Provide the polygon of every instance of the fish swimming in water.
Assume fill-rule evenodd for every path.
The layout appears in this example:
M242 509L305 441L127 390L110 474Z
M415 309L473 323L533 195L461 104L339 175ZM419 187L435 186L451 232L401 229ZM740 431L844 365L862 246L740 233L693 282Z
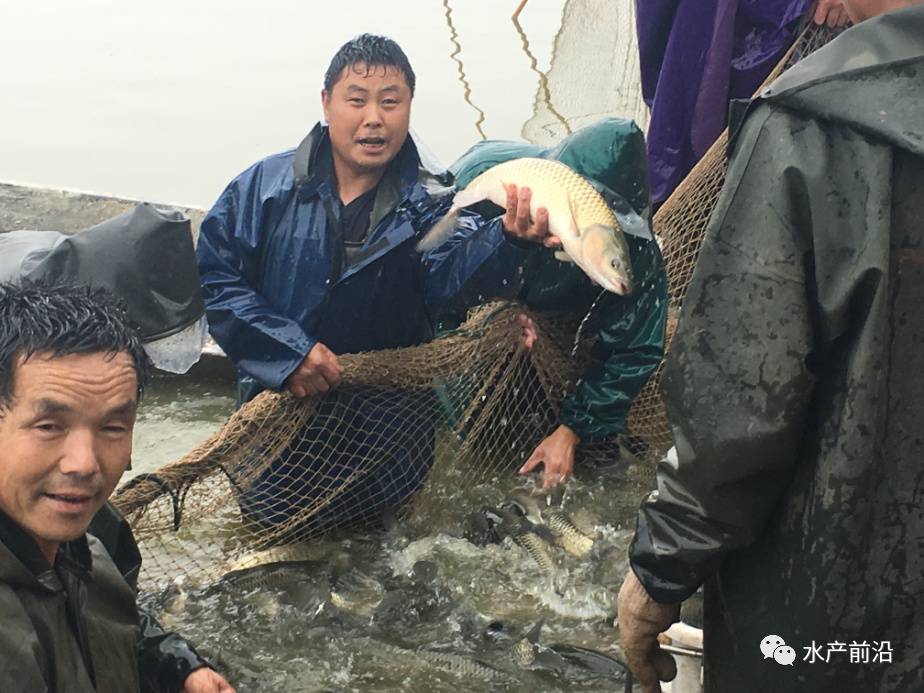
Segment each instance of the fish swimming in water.
M559 675L565 674L571 668L576 668L595 676L623 679L627 671L626 665L610 655L588 648L566 644L544 644L540 642L540 633L544 622L540 621L522 638L514 645L514 657L521 667L526 668L550 670Z
M321 565L313 561L282 561L261 565L253 565L245 568L233 570L224 574L219 583L233 587L237 592L249 592L257 589L272 588L285 588L293 583L306 580Z
M578 529L567 514L555 505L546 505L546 498L542 496L537 496L525 490L516 490L511 496L511 501L526 518L532 523L547 526L555 538L555 542L568 553L579 558L587 558L593 550L594 540Z
M318 550L314 545L302 543L295 543L276 546L270 548L247 553L226 564L222 570L222 574L234 572L263 565L286 562L288 563L315 560L322 560L326 557L326 553Z
M549 576L554 570L553 562L548 550L548 544L554 539L547 529L533 524L527 519L509 508L503 506L495 509L487 508L483 511L485 515L492 523L499 540L509 536L514 543L524 549L538 567L540 574Z
M534 220L540 206L548 210L549 231L561 240L563 250L555 254L559 259L572 261L605 290L621 295L632 292L632 278L628 246L617 218L604 199L588 181L565 164L551 160L524 157L508 161L494 166L472 180L464 190L457 192L447 215L434 226L416 246L421 253L438 247L454 232L459 210L487 199L504 208L507 202L507 185L516 184L518 188L528 186L532 190L530 214Z
M517 684L516 680L512 676L501 670L490 665L468 657L448 652L435 651L422 648L412 649L386 643L370 638L366 639L369 653L383 656L390 659L397 658L415 659L428 666L464 679L475 679L485 683L506 685Z
M371 616L373 623L380 623L392 627L396 624L406 625L428 621L444 620L455 603L448 591L443 588L438 578L438 568L432 561L422 560L414 563L410 576L396 576L386 583L387 591L376 606Z

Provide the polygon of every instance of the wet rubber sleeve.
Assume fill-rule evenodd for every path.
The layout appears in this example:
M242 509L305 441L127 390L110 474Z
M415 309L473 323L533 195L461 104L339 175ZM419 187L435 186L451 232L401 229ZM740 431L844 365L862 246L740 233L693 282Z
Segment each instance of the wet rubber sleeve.
M205 666L210 666L185 639L175 633L165 632L156 620L150 614L140 611L141 634L138 646L139 673L142 684L142 693L178 693L182 690L185 680L192 671Z
M694 592L727 552L753 543L789 482L803 445L815 379L810 368L817 327L830 307L815 306L815 277L820 265L813 248L814 226L837 223L845 234L862 236L863 217L848 219L837 211L842 198L834 187L831 154L816 124L764 108L749 118L729 169L726 185L706 233L698 263L682 307L679 327L666 362L662 388L676 447L658 466L657 489L642 504L629 564L654 600L676 604ZM831 257L832 276L844 269Z
M139 676L143 693L177 693L182 689L185 678L194 670L210 664L199 655L191 644L177 634L164 631L154 618L139 606L139 638L137 646ZM107 503L94 517L90 527L90 532L101 541L125 580L133 590L137 591L137 583L141 566L141 556L129 525L111 503Z
M657 242L629 236L626 240L629 244L634 283L634 290L626 296L606 295L602 301L597 344L593 350L600 361L586 372L575 390L563 403L559 421L573 430L585 441L603 438L623 431L631 403L663 358L667 311L666 276Z
M236 366L267 387L278 389L316 343L316 339L306 334L296 321L278 313L256 288L259 282L262 224L257 185L245 174L228 187L203 220L196 249L203 294L206 303L210 333Z

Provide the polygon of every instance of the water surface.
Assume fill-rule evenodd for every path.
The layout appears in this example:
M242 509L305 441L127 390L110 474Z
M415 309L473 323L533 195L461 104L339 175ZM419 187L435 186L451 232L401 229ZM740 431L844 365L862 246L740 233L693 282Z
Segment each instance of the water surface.
M365 31L388 34L402 44L417 74L418 87L411 124L442 162L449 163L482 137L552 142L572 127L606 115L639 116L631 0L529 0L515 24L510 16L518 3L481 0L354 0L338 3L268 0L258 3L235 0L139 0L129 3L112 0L34 0L0 5L0 92L4 106L0 114L0 180L208 207L231 178L262 156L295 146L321 115L319 95L323 74L333 53L346 39Z

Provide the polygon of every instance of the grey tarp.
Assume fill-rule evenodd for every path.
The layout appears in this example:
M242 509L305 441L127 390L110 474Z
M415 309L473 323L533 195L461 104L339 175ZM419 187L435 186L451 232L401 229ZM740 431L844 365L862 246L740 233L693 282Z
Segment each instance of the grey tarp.
M124 301L129 315L138 326L145 343L172 335L193 324L204 314L205 309L200 290L189 219L179 211L141 203L135 209L72 235L51 231L14 231L0 234L0 281L27 280L57 283L84 283L108 289Z
M860 24L783 77L752 108L736 139L727 179L687 295L665 373L663 388L677 449L658 468L658 490L643 503L630 556L632 568L655 600L682 601L705 580L706 692L924 691L924 262L924 6L919 5ZM797 651L793 666L783 666L760 653L760 641L773 633Z

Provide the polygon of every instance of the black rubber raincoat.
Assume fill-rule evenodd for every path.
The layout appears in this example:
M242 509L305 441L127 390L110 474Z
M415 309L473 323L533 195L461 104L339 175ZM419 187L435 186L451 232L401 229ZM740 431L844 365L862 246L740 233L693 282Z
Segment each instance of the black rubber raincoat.
M141 558L128 525L108 504L96 515L87 536L62 545L53 568L41 554L35 542L7 517L0 513L0 690L4 693L176 693L190 672L207 664L190 645L175 634L167 633L137 607L135 589Z
M924 690L924 242L924 6L920 5L860 24L780 78L752 107L736 139L727 179L682 310L680 326L668 359L663 387L677 447L658 468L658 490L643 503L630 556L632 569L657 602L680 602L705 581L706 692L911 692ZM795 651L791 666L759 647L767 635L776 635Z

